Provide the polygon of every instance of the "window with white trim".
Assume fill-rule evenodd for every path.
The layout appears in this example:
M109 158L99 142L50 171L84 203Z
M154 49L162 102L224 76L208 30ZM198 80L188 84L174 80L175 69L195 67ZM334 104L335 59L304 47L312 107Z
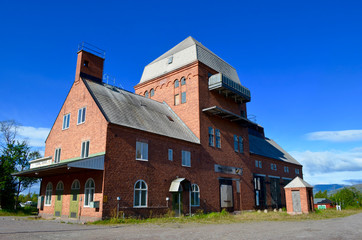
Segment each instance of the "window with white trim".
M147 207L147 192L148 190L147 185L144 180L139 180L135 183L134 190L134 207Z
M136 144L136 160L147 161L148 161L148 143L137 141Z
M70 118L70 113L67 114L63 116L63 121L62 130L68 129L69 128Z
M173 150L172 149L168 149L168 160L173 161Z
M85 207L89 207L90 206L90 202L93 202L94 200L95 187L95 183L93 179L89 178L91 179L88 179L85 185L84 196L84 205Z
M81 158L87 158L89 155L89 145L90 143L88 139L87 141L83 141L81 147Z
M85 122L86 116L86 107L82 107L84 108L80 108L78 111L78 117L77 124L81 124Z
M49 182L46 187L45 198L45 206L49 206L51 205L52 189L52 184L53 183Z
M211 127L208 128L209 138L209 146L212 146L213 148L214 144L214 129Z
M255 166L258 168L262 168L262 162L258 160L255 160Z
M221 138L220 131L219 129L215 129L215 138L216 146L217 148L221 148Z
M75 179L77 180L74 180L71 186L72 201L77 201L78 199L78 194L80 190L80 184L79 180Z
M60 161L61 152L61 148L56 148L58 149L55 149L54 159L54 163L59 163Z
M191 206L200 206L200 193L199 186L196 184L192 184L191 201Z
M190 151L188 151L182 150L182 166L191 167L191 155Z

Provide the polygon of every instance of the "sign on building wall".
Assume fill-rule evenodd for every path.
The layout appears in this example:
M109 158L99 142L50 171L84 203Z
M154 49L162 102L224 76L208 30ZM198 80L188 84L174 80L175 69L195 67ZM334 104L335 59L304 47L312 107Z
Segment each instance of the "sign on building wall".
M229 166L224 166L216 164L215 165L215 172L217 172L229 174L240 175L241 177L242 173L242 168L231 167Z

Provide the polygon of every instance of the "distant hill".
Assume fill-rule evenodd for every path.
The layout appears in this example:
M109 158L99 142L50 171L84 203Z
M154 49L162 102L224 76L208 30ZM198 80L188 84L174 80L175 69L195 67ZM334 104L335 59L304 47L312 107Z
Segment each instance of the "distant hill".
M356 185L352 185L344 186L348 188L349 188L353 187L357 190L362 193L362 184L354 184ZM334 190L328 191L328 195L332 195L336 193L339 189L338 190Z
M340 189L349 185L333 184L318 184L314 186L313 190L313 194L314 194L320 191L324 192L326 189L329 195L330 190L331 191L332 191Z

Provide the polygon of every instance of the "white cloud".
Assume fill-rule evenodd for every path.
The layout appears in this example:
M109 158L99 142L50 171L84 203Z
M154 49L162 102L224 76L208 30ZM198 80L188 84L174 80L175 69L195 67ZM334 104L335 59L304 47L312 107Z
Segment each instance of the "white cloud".
M362 141L362 130L344 130L342 131L323 131L313 132L306 134L307 139L310 140L318 140L336 142L360 141Z
M37 128L29 126L22 126L18 128L17 132L19 139L23 139L27 141L30 147L45 147L45 141L50 131L50 129L48 128Z
M312 175L322 173L328 173L339 172L343 171L348 172L362 171L362 148L355 148L348 151L335 151L337 150L318 152L307 151L301 152L290 152L304 167L304 172L307 172Z

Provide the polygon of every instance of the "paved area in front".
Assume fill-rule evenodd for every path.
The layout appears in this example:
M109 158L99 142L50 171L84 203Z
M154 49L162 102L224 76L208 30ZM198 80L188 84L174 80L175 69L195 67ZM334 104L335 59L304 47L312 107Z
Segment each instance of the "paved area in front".
M28 220L23 218L7 217L0 217L0 239L4 240L7 239L50 239L54 240L59 239L75 239L79 240L84 239L177 239L261 239L335 239L362 239L362 213L347 217L315 221L281 222L259 222L227 224L165 224L159 225L151 224L129 225L102 226L94 225L68 224L45 220Z

